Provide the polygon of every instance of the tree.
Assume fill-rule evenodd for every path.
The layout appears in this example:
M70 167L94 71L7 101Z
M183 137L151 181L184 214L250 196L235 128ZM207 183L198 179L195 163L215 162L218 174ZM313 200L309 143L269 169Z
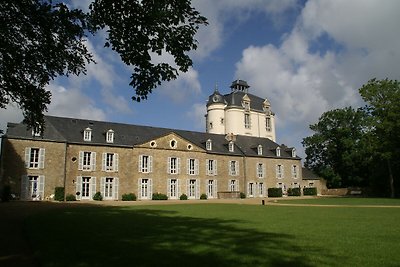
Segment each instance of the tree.
M400 83L396 80L383 79L383 80L371 79L368 83L362 86L359 91L361 96L366 103L367 104L364 109L371 118L374 141L376 148L377 158L375 164L383 165L387 165L387 174L391 198L395 196L395 188L400 186L399 181L400 159ZM381 172L378 176L382 176Z
M190 4L190 0L132 0L128 1L94 0L90 5L90 12L86 13L77 9L70 9L63 3L54 3L50 0L28 0L10 1L0 0L0 74L0 107L4 108L10 101L18 104L23 111L25 123L32 127L43 127L43 114L52 97L45 87L51 80L60 75L80 74L85 73L86 63L94 62L84 43L87 34L93 34L104 28L108 35L105 45L119 53L122 61L133 68L130 85L136 91L132 99L138 101L145 99L161 82L176 79L180 71L185 72L193 64L187 52L197 48L197 41L193 38L200 26L208 24L206 18L200 15ZM167 52L174 57L176 66L165 63L153 63L152 54L160 55Z
M368 121L367 114L361 109L355 110L350 107L342 109L338 109L326 112L320 117L318 123L309 126L314 133L313 135L303 139L302 143L305 148L306 156L305 166L327 179L328 186L332 187L365 186L368 182L368 174L371 148L368 142Z

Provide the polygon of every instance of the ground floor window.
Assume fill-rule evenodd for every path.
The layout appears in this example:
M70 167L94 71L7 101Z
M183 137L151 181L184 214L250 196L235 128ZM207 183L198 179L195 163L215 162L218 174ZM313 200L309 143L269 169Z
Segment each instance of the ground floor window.
M233 179L229 181L228 187L228 191L232 192L235 191L239 191L239 187L238 180L233 180Z
M43 200L44 198L44 188L45 178L44 176L32 175L23 175L21 179L21 198L25 200Z
M286 185L285 184L280 182L281 183L277 183L277 187L282 189L282 194L286 194Z
M199 184L197 179L188 179L187 182L187 195L189 199L195 199L199 198L199 190L200 192Z
M207 187L206 185L207 191L207 198L216 198L217 196L217 180L207 180Z
M254 197L255 185L253 182L249 182L248 185L248 197Z
M265 194L264 183L259 183L258 186L258 192L260 197L264 197Z
M139 198L142 199L151 199L152 197L152 180L148 178L141 178L143 179L139 179Z
M91 200L93 195L96 193L96 177L85 177L79 176L77 177L76 186L76 195L78 200Z
M177 179L169 179L168 182L168 197L171 199L177 199L179 196L179 180Z
M118 200L118 195L119 179L114 177L102 177L101 181L101 185L102 195L103 196L105 200Z

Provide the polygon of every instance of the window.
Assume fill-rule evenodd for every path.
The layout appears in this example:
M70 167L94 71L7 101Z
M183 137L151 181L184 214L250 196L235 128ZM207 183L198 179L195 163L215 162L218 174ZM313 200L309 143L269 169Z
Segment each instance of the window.
M118 154L116 153L103 153L102 160L102 171L113 172L114 170L114 172L118 171Z
M43 176L32 175L26 176L28 175L23 175L21 179L21 198L25 200L43 200L44 198L44 189L45 177Z
M26 168L35 169L43 169L44 167L45 153L45 149L43 148L25 148L25 166Z
M258 155L262 155L263 153L263 149L262 145L258 145L257 149L257 153Z
M239 187L238 180L230 180L229 183L228 188L230 189L228 189L230 192L239 191Z
M187 162L187 174L192 175L198 175L199 173L199 168L198 159L188 159Z
M84 141L91 141L92 133L92 129L88 127L88 129L87 127L84 131L84 135L83 138L84 136Z
M229 175L234 176L238 175L239 171L238 161L229 161Z
M144 155L140 155L139 158L139 162L138 171L142 173L151 173L152 171L152 156Z
M178 199L179 195L179 180L177 179L168 179L168 188L167 193L168 191L168 197L171 199Z
M88 171L95 171L96 159L96 152L80 151L79 154L79 164L78 168L79 170Z
M284 177L283 172L283 165L278 164L277 166L276 164L276 178L280 179Z
M277 188L281 188L282 192L282 194L285 194L286 192L286 187L284 183L280 182L281 183L277 183Z
M232 141L230 141L228 145L229 150L230 152L234 152L234 142Z
M174 149L178 148L177 147L177 141L174 139L170 141L170 147Z
M258 192L260 197L264 197L265 192L264 187L264 183L259 183L258 186Z
M113 143L114 141L114 131L110 129L110 130L107 131L106 136L106 142L109 143Z
M206 150L212 150L212 142L209 138L206 142Z
M96 191L96 177L83 177L79 176L77 177L76 188L76 195L78 200L84 199L88 200L92 200L93 196Z
M150 179L139 179L138 186L139 184L139 198L142 199L151 199L152 197L152 180Z
M105 200L118 200L118 195L119 179L114 177L102 177L101 180L101 193Z
M209 124L209 129L212 129L213 127L213 123L211 121Z
M206 183L207 192L206 190L207 196L207 198L217 198L217 180L207 180L206 182L207 184Z
M34 127L32 129L32 136L35 137L40 137L42 134L42 126L41 128L40 124L36 123Z
M217 175L217 162L216 160L208 159L206 161L206 171L207 175L214 176L212 175Z
M257 177L260 178L264 178L265 169L264 168L264 164L262 163L257 163Z
M248 197L254 197L255 185L253 182L249 182L248 185L248 191L247 193Z
M266 131L271 131L271 119L268 115L266 118Z
M292 150L292 157L296 157L296 150L294 147Z
M281 156L281 151L280 147L277 147L276 150L276 156L279 157Z
M195 199L199 198L199 194L200 190L198 180L196 179L188 179L187 182L187 195L189 199Z
M298 177L298 166L296 165L292 165L292 178L297 179Z
M244 116L244 121L245 127L246 129L250 129L251 127L250 115L249 113L245 113Z
M250 102L246 101L243 101L243 106L245 110L246 111L250 111Z
M171 174L179 174L180 170L180 158L173 157L169 157L168 160L168 173Z

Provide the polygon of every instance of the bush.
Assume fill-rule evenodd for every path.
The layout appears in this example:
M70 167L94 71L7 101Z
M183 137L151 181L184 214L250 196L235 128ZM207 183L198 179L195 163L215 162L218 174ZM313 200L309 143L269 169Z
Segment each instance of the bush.
M153 193L152 198L152 200L168 200L168 196L164 194L160 193Z
M76 199L75 195L71 194L68 194L66 197L66 201L76 201Z
M301 189L298 187L294 187L296 188L289 188L288 191L288 196L301 196Z
M208 197L207 196L204 192L202 195L201 193L200 199L203 200L207 200Z
M242 199L246 198L246 194L242 192L240 192L240 198Z
M182 194L180 197L180 200L188 200L188 198L186 194Z
M1 201L6 202L10 201L12 198L11 191L11 187L9 185L5 185L2 190L1 195Z
M268 197L282 197L282 189L280 188L268 188Z
M55 187L54 200L59 201L64 201L64 196L65 192L64 187Z
M303 195L312 195L316 196L317 194L317 188L313 187L309 187L311 188L304 188L303 191Z
M122 197L122 201L136 201L137 199L136 195L133 193L129 193L127 194L123 194Z
M100 201L104 200L103 199L103 197L100 192L96 192L94 196L93 195L93 200Z

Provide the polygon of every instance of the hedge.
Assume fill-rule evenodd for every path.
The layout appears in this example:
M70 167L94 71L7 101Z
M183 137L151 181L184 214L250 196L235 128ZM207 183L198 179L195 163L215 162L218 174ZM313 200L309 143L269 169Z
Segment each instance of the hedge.
M317 195L317 188L315 187L311 187L309 188L304 188L303 191L303 195Z
M296 188L289 188L288 191L288 196L301 196L301 189L298 187L294 187Z
M282 189L280 188L268 188L268 197L282 197Z

